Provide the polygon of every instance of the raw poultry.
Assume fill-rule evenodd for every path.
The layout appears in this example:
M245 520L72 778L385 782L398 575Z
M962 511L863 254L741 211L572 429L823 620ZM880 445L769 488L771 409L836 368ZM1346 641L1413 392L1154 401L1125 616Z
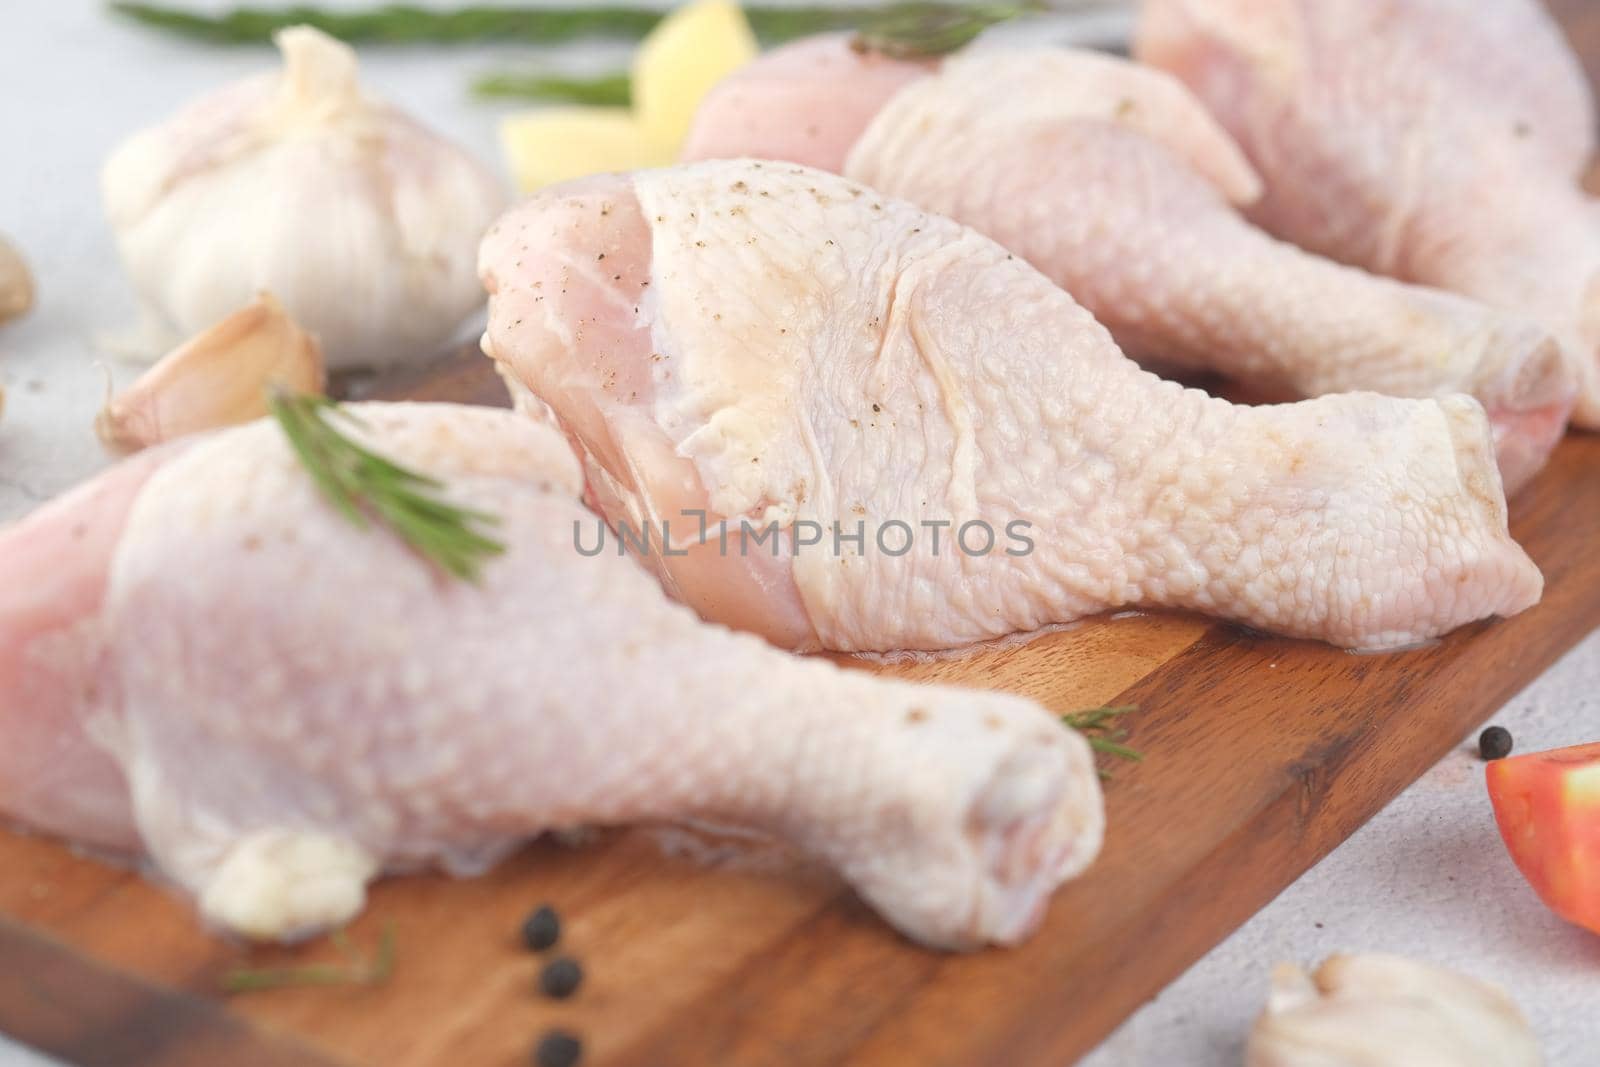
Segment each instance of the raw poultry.
M1238 213L1262 194L1261 182L1238 148L1183 85L1163 73L1102 54L1061 48L986 49L959 53L936 68L927 62L898 61L854 48L846 36L825 36L776 50L721 84L702 104L684 156L689 159L760 155L820 166L973 227L1029 260L1094 314L1130 355L1158 366L1215 370L1269 394L1307 397L1362 389L1415 398L1467 392L1486 404L1495 428L1498 459L1508 490L1520 488L1544 463L1565 428L1576 385L1556 339L1536 322L1442 291L1403 284L1335 263L1267 236ZM796 119L778 126L762 119L776 110ZM841 94L854 101L848 109L832 106Z
M1274 233L1342 261L1403 279L1450 290L1536 318L1564 342L1582 385L1573 421L1584 428L1600 428L1600 211L1580 185L1595 150L1596 114L1587 77L1550 14L1537 0L1368 0L1362 3L1328 3L1323 0L1146 0L1137 43L1138 57L1181 78L1237 139L1264 180L1266 193L1250 214Z
M1271 407L1240 407L1153 376L1123 356L1103 327L1050 280L981 234L836 176L794 165L733 160L585 180L539 194L500 221L485 241L480 266L492 299L485 346L536 413L552 407L585 455L591 502L619 529L668 531L672 550L643 553L671 592L709 619L760 632L785 648L862 650L950 648L1131 605L1188 609L1235 619L1259 629L1366 649L1399 648L1489 616L1514 614L1539 600L1541 576L1507 532L1505 504L1483 408L1466 396L1417 401L1354 393ZM749 524L779 531L772 542L726 541L721 532ZM946 530L943 552L929 530Z
M1040 918L1050 893L1096 855L1103 825L1099 786L1086 742L1034 703L1011 695L894 682L782 654L751 637L700 624L627 558L579 553L574 528L584 521L579 465L559 433L507 412L442 405L356 405L366 445L449 485L449 502L494 515L505 550L471 584L432 569L387 530L360 529L327 502L271 420L142 453L0 534L0 812L45 830L104 847L144 852L222 928L256 938L291 938L344 922L362 907L366 883L381 872L438 863L462 875L480 872L529 836L569 826L692 818L773 833L825 859L894 925L926 944L962 948L1020 940Z

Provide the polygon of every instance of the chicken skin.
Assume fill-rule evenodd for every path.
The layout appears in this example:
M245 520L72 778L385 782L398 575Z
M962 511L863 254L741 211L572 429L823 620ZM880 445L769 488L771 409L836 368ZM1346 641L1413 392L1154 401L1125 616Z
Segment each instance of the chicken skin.
M1264 180L1266 192L1251 216L1274 233L1333 258L1401 279L1446 289L1537 319L1563 341L1581 385L1573 422L1600 429L1600 211L1579 185L1594 152L1596 116L1587 78L1555 22L1537 0L1365 0L1361 3L1327 3L1322 0L1146 0L1138 36L1137 55L1183 80L1237 139Z
M945 649L1132 605L1196 609L1269 631L1371 650L1401 647L1492 615L1516 613L1539 600L1541 575L1507 533L1505 504L1483 408L1466 396L1417 401L1351 393L1281 406L1244 408L1155 377L1122 355L1106 330L1049 279L980 234L836 176L790 164L727 160L583 181L543 192L502 219L484 241L480 266L492 299L485 347L537 414L548 404L585 456L590 501L619 529L658 535L642 554L670 591L709 619L756 631L784 647L850 650Z
M938 69L857 52L842 37L825 37L778 50L727 80L702 104L685 158L763 155L822 166L978 229L1031 262L1091 311L1130 355L1153 365L1218 371L1269 393L1305 396L1364 390L1417 398L1469 392L1490 410L1504 484L1513 492L1541 468L1561 436L1577 385L1557 340L1538 323L1450 294L1377 277L1275 241L1237 211L1261 195L1261 182L1244 155L1183 85L1165 74L1099 53L1057 48L982 50L956 55ZM831 116L819 125L757 126L749 115L781 104L796 112ZM830 110L828 99L855 86L857 113ZM858 115L869 104L877 111L868 121Z
M291 938L341 923L360 910L371 878L432 863L474 874L532 835L563 827L693 818L770 832L824 858L899 930L929 945L960 948L1018 941L1036 925L1052 891L1094 857L1104 828L1099 785L1086 742L1035 703L1010 695L895 682L780 653L752 637L701 624L628 558L579 550L581 467L558 431L507 412L439 405L360 405L364 443L447 484L450 501L498 516L494 532L506 547L474 583L445 578L385 530L358 529L322 498L275 423L261 422L135 458L0 534L0 565L8 575L50 575L42 590L18 581L0 585L0 812L57 834L148 855L219 927L254 938Z

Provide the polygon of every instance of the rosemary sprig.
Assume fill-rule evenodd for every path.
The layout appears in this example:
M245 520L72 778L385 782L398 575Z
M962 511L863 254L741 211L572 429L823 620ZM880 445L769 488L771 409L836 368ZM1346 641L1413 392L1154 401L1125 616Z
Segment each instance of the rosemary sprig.
M331 939L344 958L344 962L293 967L256 969L236 968L225 973L219 982L224 992L234 993L296 987L345 985L376 986L385 983L394 971L396 952L395 936L392 926L385 926L373 956L369 959L363 958L350 943L344 931L336 932Z
M273 389L268 405L301 462L326 499L357 527L367 529L375 518L420 555L457 579L476 581L485 560L503 553L506 546L474 528L493 525L499 520L493 515L452 505L438 495L444 484L401 466L373 452L341 433L331 420L336 417L358 426L359 420L327 398Z
M1046 0L1029 0L1006 4L953 2L946 0L904 0L872 6L844 6L745 8L755 34L764 41L784 41L816 33L840 30L858 30L858 42L871 50L910 57L942 55L969 42L989 26L1027 12L1044 10ZM958 27L971 30L965 37L955 41L951 35ZM1085 0L1056 0L1058 5L1080 3Z
M233 44L266 42L276 30L301 23L347 41L396 44L455 43L492 39L554 44L585 37L642 38L665 16L663 9L626 5L507 7L471 5L448 11L391 3L362 11L329 11L306 5L277 8L241 7L213 15L137 0L113 0L111 10L150 27L214 43ZM854 46L898 58L922 58L943 55L965 46L991 25L1044 8L1043 0L1011 3L954 3L935 0L901 0L878 7L830 5L744 8L753 31L763 42L774 43L832 30L858 30ZM537 72L495 72L476 79L472 90L479 96L542 100L604 106L626 106L631 100L631 78L624 71L589 78Z
M1102 707L1061 715L1063 723L1083 734L1093 750L1130 762L1141 762L1144 758L1142 753L1120 742L1127 736L1127 731L1116 726L1116 721L1123 716L1138 711L1137 705ZM1101 771L1102 777L1109 777L1109 772Z
M472 89L477 96L488 98L512 98L553 101L598 106L630 106L632 97L630 76L626 73L611 73L588 78L571 76L501 72L481 76L473 82Z
M992 26L1030 12L1042 11L1042 4L1037 2L1002 4L977 4L954 6L939 4L907 5L903 10L888 10L864 23L851 43L860 52L874 52L898 59L916 59L942 56L964 47Z
M858 50L878 52L897 58L926 58L945 54L965 46L987 28L1030 11L1043 10L1040 3L957 5L924 2L895 4L879 10L843 9L859 29L852 43ZM473 83L473 91L481 97L501 97L610 106L627 106L631 101L631 78L623 71L588 78L565 76L559 74L498 72L481 77ZM781 22L780 37L801 29L813 16L802 9L792 22ZM790 14L784 9L773 9L773 17Z
M405 4L385 4L362 11L328 11L307 4L285 7L242 7L216 14L203 14L164 4L117 0L110 5L115 12L151 27L215 43L262 43L277 30L302 23L349 42L408 43L455 43L490 39L555 44L586 36L639 40L667 14L666 9L622 3L511 7L468 5L450 11ZM746 7L745 14L757 36L765 42L780 42L815 33L859 28L867 21L926 18L950 12L966 12L1003 6L903 0L880 7L819 5Z
M162 4L118 0L110 5L113 11L151 27L210 42L224 44L266 43L275 31L294 25L309 25L348 42L401 44L470 42L491 39L559 43L592 35L640 39L660 20L664 12L641 7L590 6L508 8L475 4L452 10L431 9L405 4L389 4L358 11L331 11L303 5L276 8L241 7L215 14L204 14Z

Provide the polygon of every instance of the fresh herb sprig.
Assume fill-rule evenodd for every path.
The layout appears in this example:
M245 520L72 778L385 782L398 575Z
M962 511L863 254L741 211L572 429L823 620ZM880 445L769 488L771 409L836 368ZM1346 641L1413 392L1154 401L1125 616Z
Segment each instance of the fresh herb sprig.
M267 42L278 29L305 24L348 42L402 44L519 40L548 45L590 36L635 40L643 37L668 13L664 9L627 5L507 7L471 5L449 10L394 3L356 11L330 11L307 5L278 8L241 7L213 15L139 0L114 0L111 10L150 27L213 43L238 44ZM1047 9L1043 0L1007 3L959 3L935 0L902 0L884 5L749 6L743 10L754 32L764 42L777 43L820 32L856 30L855 48L910 59L942 56L965 46L989 27L1024 14ZM625 106L631 102L631 79L625 71L585 77L535 71L490 73L474 81L473 91L481 97L529 99L601 106ZM1106 0L1056 0L1060 3L1091 5Z
M852 41L852 47L861 52L874 52L898 59L919 59L943 56L966 46L990 27L1028 13L1042 10L1042 3L976 4L952 6L934 4L912 5L902 10L885 10L883 14L865 21Z
M1122 743L1128 732L1117 725L1121 717L1138 711L1137 705L1126 706L1102 707L1061 715L1063 723L1083 734L1093 750L1130 762L1141 762L1144 758L1142 753ZM1108 772L1102 771L1102 777L1109 777Z
M566 6L508 6L468 5L451 10L420 7L412 4L387 4L360 11L329 11L308 4L283 7L241 7L211 15L157 3L117 0L110 5L113 11L151 27L215 43L265 43L275 31L294 25L310 25L347 42L398 43L453 43L488 40L557 44L583 37L604 37L640 40L668 13L664 8L629 4L570 4ZM1019 5L967 4L922 0L901 0L879 8L859 5L747 6L744 12L754 32L763 41L780 42L815 33L855 29L869 23L925 20Z
M851 45L862 52L875 52L902 59L932 58L957 50L994 25L1029 12L1043 9L1039 3L981 4L902 3L876 11L853 10L849 12L858 31ZM480 77L472 84L475 95L487 98L509 98L607 106L629 106L632 96L631 78L625 71L585 77L538 72L499 72ZM802 11L796 27L807 18Z
M344 957L343 962L279 968L236 968L225 973L220 980L222 991L233 993L310 986L377 986L386 982L393 973L396 959L396 941L393 928L386 925L371 958L365 958L351 945L343 930L332 935L332 942Z
M421 556L454 577L474 582L486 560L505 552L505 546L480 530L497 522L496 516L450 504L439 496L445 485L374 453L340 431L333 420L340 419L359 427L359 419L327 398L275 389L269 396L269 408L301 462L326 499L357 527L367 530L374 520L384 525Z
M114 12L150 27L217 44L251 44L268 42L274 32L294 25L309 25L346 42L400 44L475 42L485 40L516 40L554 44L585 37L603 36L639 39L661 20L663 11L639 7L590 6L512 8L472 4L448 11L405 4L388 4L357 11L333 11L306 5L279 7L240 7L214 14L197 12L164 4L118 0L109 5Z
M591 77L569 76L554 74L502 72L481 76L472 83L472 90L477 96L488 98L511 98L550 101L584 105L626 107L632 103L631 76L626 73L610 73Z

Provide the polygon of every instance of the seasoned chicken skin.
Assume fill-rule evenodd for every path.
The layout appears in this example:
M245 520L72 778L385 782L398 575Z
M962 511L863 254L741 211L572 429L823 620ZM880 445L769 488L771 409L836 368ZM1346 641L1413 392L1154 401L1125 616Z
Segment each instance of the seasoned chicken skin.
M547 403L585 453L590 499L619 529L669 531L671 548L644 554L672 592L708 618L756 631L787 647L867 650L948 648L1132 604L1186 608L1232 618L1262 629L1372 650L1402 646L1491 615L1515 613L1538 601L1542 578L1507 533L1505 506L1483 409L1468 397L1413 401L1351 393L1283 406L1241 408L1143 372L1067 294L1014 255L975 232L838 177L794 165L731 160L586 180L540 194L504 218L485 240L480 263L491 297L486 349L539 410ZM728 527L779 530L776 540L722 539Z
M938 70L855 52L843 37L824 37L778 50L725 81L701 106L684 158L761 155L819 165L973 227L1027 259L1089 309L1134 357L1170 366L1215 370L1272 392L1308 396L1361 389L1417 398L1467 392L1485 403L1495 427L1498 457L1507 488L1515 490L1542 466L1564 430L1577 385L1556 338L1536 323L1442 291L1411 286L1345 267L1271 238L1236 210L1261 196L1262 184L1244 155L1181 83L1160 72L1101 54L1061 48L998 49L957 54ZM757 126L750 113L781 105L794 112L827 116L812 125ZM877 112L865 123L831 109L830 100L848 89ZM886 69L901 75L891 92Z
M387 533L358 530L323 501L275 425L262 422L129 462L0 535L0 560L10 574L56 572L49 603L14 582L1 585L0 811L56 833L150 854L161 872L195 895L207 920L252 938L288 938L345 921L362 907L365 883L381 871L437 862L460 873L476 873L530 835L571 825L693 818L769 831L825 858L893 924L926 944L963 948L1018 941L1037 923L1051 891L1095 856L1104 826L1099 787L1086 742L1037 705L1009 695L894 682L777 652L756 639L701 624L626 557L579 553L574 527L587 523L579 465L559 433L510 413L439 405L359 405L368 445L448 483L451 500L495 514L506 549L473 584L443 578Z
M1448 289L1538 320L1563 340L1581 382L1575 423L1600 428L1600 211L1579 185L1595 149L1596 115L1588 80L1555 22L1537 0L1364 0L1360 3L1328 3L1323 0L1145 0L1137 44L1139 58L1185 81L1240 143L1265 181L1266 193L1251 216L1278 235L1337 259L1409 281Z

